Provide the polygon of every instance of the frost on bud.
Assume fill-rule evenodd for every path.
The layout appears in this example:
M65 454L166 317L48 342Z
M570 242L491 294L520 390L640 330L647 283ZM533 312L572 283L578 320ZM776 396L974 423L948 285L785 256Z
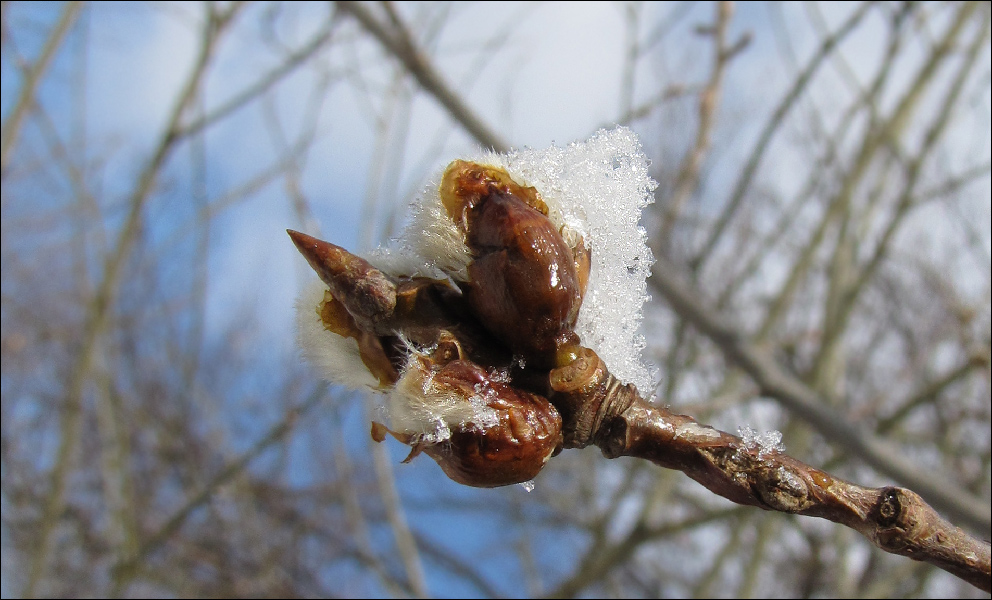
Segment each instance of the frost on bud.
M640 208L649 201L654 184L647 175L647 164L634 133L621 128L566 147L484 155L475 162L455 160L414 207L412 219L399 239L363 258L304 234L289 232L295 244L325 284L300 300L300 340L307 358L322 369L329 380L354 388L368 387L387 394L389 426L374 424L372 436L381 441L387 433L412 446L411 458L422 451L433 457L453 480L469 485L487 487L529 481L561 446L578 447L590 442L601 421L622 406L623 402L589 402L590 396L625 399L619 379L599 376L582 351L595 348L623 379L650 389L653 379L641 360L643 338L637 331L652 257L637 222Z
M544 148L526 148L503 153L486 152L469 157L468 161L455 161L427 187L411 207L411 219L397 240L376 252L373 263L393 273L437 278L447 276L461 288L470 279L468 268L478 254L467 246L464 213L491 187L517 196L548 218L578 263L586 263L576 268L583 300L574 329L584 345L596 351L620 380L631 383L646 393L657 386L656 370L644 358L645 339L641 331L642 309L647 296L646 280L653 262L645 230L639 226L641 210L653 200L654 181L649 177L649 164L635 133L624 127L596 132L589 140ZM462 195L455 194L457 184L470 192ZM454 175L472 173L471 177ZM528 365L538 364L528 358Z
M433 356L414 354L388 400L392 428L374 422L371 435L380 442L387 432L413 448L405 463L422 452L432 457L452 480L462 484L477 487L494 487L525 482L533 479L549 459L562 448L561 418L554 406L543 397L511 386L505 371L490 372L469 360L457 358L443 365L436 363Z

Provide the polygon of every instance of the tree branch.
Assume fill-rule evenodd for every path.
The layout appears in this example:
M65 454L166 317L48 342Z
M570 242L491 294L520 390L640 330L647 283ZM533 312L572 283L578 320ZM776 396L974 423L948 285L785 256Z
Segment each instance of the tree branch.
M786 115L793 107L825 60L848 34L856 28L874 3L865 1L834 34L825 39L801 74L796 78L792 86L775 109L763 128L749 159L736 183L734 191L723 212L693 262L693 270L700 272L740 205L753 180L771 140L784 122Z
M169 540L183 525L193 512L211 500L218 489L244 471L253 460L275 444L283 440L294 428L301 418L306 416L325 398L328 387L326 383L320 383L302 404L288 410L282 419L268 430L255 444L236 459L230 462L207 482L178 509L172 513L155 532L144 541L134 554L116 565L113 570L114 582L114 597L120 596L140 569L146 558Z
M851 527L883 550L935 565L986 591L992 591L992 547L945 520L916 493L900 487L867 488L843 481L779 452L697 423L694 419L656 407L637 397L631 407L601 429L596 442L608 458L630 456L647 459L663 467L680 470L710 490L738 504L756 506L763 509L823 518Z
M199 89L221 34L242 5L234 4L224 13L208 15L201 36L201 44L193 68L171 112L167 123L152 155L142 170L128 203L128 214L114 247L107 257L102 280L88 306L80 347L69 377L65 403L60 422L60 438L48 493L44 503L41 521L39 525L38 543L30 559L27 583L22 595L33 598L43 575L50 550L52 534L65 504L66 483L71 469L72 456L80 435L84 389L89 378L98 345L110 320L117 291L126 262L139 235L141 216L164 164L180 140L179 122Z
M672 265L659 258L649 280L666 299L675 311L713 341L728 359L749 374L763 394L777 400L792 412L812 425L817 431L860 457L877 470L912 488L941 510L985 535L992 531L992 512L987 501L975 497L959 485L939 473L921 474L917 465L907 460L901 452L868 431L831 410L827 402L800 380L780 367L768 351L752 344L737 330L704 305L699 293L683 282Z
M66 35L74 23L83 5L83 2L69 2L63 9L59 19L45 43L37 60L31 65L24 69L24 77L18 98L7 119L2 125L2 133L0 133L0 172L5 176L11 153L16 143L23 121L34 102L35 92L51 61Z
M567 447L578 447L586 443L597 443L608 457L637 456L686 473L716 493L742 505L825 518L851 527L886 551L929 562L983 589L989 590L990 546L942 519L917 493L899 487L867 488L845 482L780 453L745 444L740 438L698 424L692 419L655 408L636 396L626 402L579 407L569 414L566 400L557 394L554 401L563 414ZM833 441L837 441L881 472L915 489L942 511L987 535L992 528L992 515L986 503L939 474L922 475L895 448L831 410L816 392L780 367L766 350L745 340L742 333L700 303L700 295L684 284L671 266L661 261L655 265L653 281L679 315L715 342L729 359L750 375L764 394L777 399ZM496 148L505 148L472 112L455 96L418 52L395 12L390 15L392 26L381 24L362 3L339 2L338 7L356 17L415 77L479 143ZM734 195L735 201L724 215L728 221L750 184L764 150L788 111L824 60L865 15L872 3L865 3L824 43L768 122ZM722 227L718 227L697 258L696 266L703 262ZM616 389L599 388L601 398L616 394ZM901 105L892 122L906 110Z
M745 35L733 46L727 45L727 30L733 14L733 4L729 2L720 2L717 6L716 20L710 33L713 39L713 63L709 79L701 91L697 110L698 122L694 145L686 154L678 171L673 190L667 199L665 212L658 236L664 244L671 244L671 234L687 200L697 190L702 166L709 152L721 95L723 78L730 60L749 42L750 37Z
M520 383L541 391L554 406L559 448L573 449L597 444L607 458L626 456L647 459L663 467L682 471L711 491L738 504L828 519L856 530L881 549L935 565L982 589L989 590L992 561L989 544L973 537L940 517L916 492L896 487L868 488L848 483L783 454L777 441L743 439L700 424L694 419L656 407L644 400L632 384L622 384L593 350L575 344L558 349L554 368L520 375ZM655 265L656 284L682 318L711 338L733 361L750 374L764 394L777 399L833 439L844 443L878 469L923 490L938 505L975 528L989 528L988 504L974 498L954 482L933 473L924 478L890 446L829 410L815 392L778 367L767 352L755 347L700 303L698 295L681 283L663 259ZM449 336L448 356L464 356L451 364L474 364L468 349L496 342L483 336L462 347L449 328L467 324L423 296L399 302L398 286L384 274L338 246L290 230L292 240L349 315L349 336L404 335L415 322ZM395 438L414 447L411 456L440 447L445 454L430 454L451 477L444 460L493 455L496 450L450 445L450 437L439 443L393 432ZM507 484L497 467L488 469L485 459L471 467L478 478L460 482L484 488ZM373 438L380 442L385 435L373 426ZM376 357L371 353L362 355L369 365ZM435 399L417 399L426 405ZM500 427L511 428L509 418Z
M698 423L695 419L659 408L644 400L632 384L622 384L593 350L583 348L569 364L550 371L551 400L562 415L564 448L579 448L596 444L607 458L630 456L649 460L662 467L682 471L714 493L736 503L776 511L824 518L853 528L883 550L933 564L988 592L992 586L992 546L947 522L915 492L900 487L867 488L846 482L784 454L777 440L743 439ZM707 331L723 348L728 345L740 355L750 352L761 369L776 369L774 364L734 339L733 331L712 320ZM766 374L773 383L768 395L783 391L799 393L783 373ZM857 443L869 445L882 459L883 444L861 433ZM685 320L696 321L683 313Z
M391 21L394 26L391 32L377 20L364 4L353 1L338 1L336 7L357 19L362 26L378 40L385 50L398 59L423 88L439 102L455 120L461 124L471 136L484 146L499 152L507 152L511 146L487 125L469 108L435 68L424 52L419 49L406 28L394 12Z

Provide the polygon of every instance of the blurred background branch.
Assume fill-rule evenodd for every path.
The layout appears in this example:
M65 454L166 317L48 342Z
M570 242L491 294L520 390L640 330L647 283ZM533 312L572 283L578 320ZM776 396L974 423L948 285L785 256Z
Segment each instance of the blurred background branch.
M522 489L472 490L450 483L429 460L399 466L403 448L370 445L367 427L377 408L362 395L317 385L296 352L290 306L309 272L285 238L286 226L305 230L351 249L368 250L404 225L408 203L454 157L585 139L600 127L624 122L640 135L659 187L642 221L657 257L644 327L648 358L661 369L656 401L727 431L746 426L782 430L789 455L866 486L901 483L920 493L954 523L988 538L992 484L990 147L992 59L989 3L655 3L485 5L434 3L2 4L2 131L0 136L2 297L2 584L7 596L539 596L982 597L979 591L941 571L878 551L851 531L814 520L734 507L681 475L625 458L607 462L595 450L569 451L552 460L529 494Z

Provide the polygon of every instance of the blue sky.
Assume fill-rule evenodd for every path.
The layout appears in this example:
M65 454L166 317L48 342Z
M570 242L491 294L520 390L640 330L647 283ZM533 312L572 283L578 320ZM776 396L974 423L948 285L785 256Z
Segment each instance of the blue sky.
M388 207L404 207L450 159L476 153L476 145L423 93L407 107L408 117L388 125L395 137L403 120L410 127L402 141L377 155L376 122L392 110L383 92L414 93L412 82L394 83L394 64L367 40L354 43L356 27L339 27L340 42L317 63L284 81L272 97L248 106L202 136L206 172L199 175L191 147L184 146L172 158L161 182L161 198L149 211L151 236L165 246L178 240L177 270L186 268L195 243L188 232L198 175L204 176L206 202L213 201L269 164L278 154L267 119L278 118L290 140L308 132L307 108L321 76L329 81L316 122L317 139L302 168L300 184L326 240L360 251L369 218L363 209L376 167L394 169L383 181L381 207L373 215L379 224ZM423 41L435 52L439 68L479 115L513 145L539 148L581 140L618 118L626 29L623 8L610 2L453 4L444 27ZM72 32L40 91L40 100L65 139L73 139L79 89L85 89L86 161L95 176L94 186L112 207L132 185L193 61L201 15L199 4L95 3L80 16L85 26ZM314 276L286 236L285 228L301 228L280 178L217 217L210 229L206 323L208 336L218 337L247 313L258 317L251 337L261 352L277 357L296 352L292 305L302 284ZM739 3L729 38L750 32L753 40L729 74L724 88L733 92L722 103L720 136L734 134L733 144L716 143L713 165L738 163L795 69L785 51L791 44L800 66L808 59L815 40L802 7L790 4L777 13L766 3ZM672 37L638 67L635 106L668 84L697 85L705 78L711 57L690 26L712 20L712 5L697 3ZM259 28L261 8L252 7L221 48L208 77L202 108L208 112L275 64L275 51L258 40L267 34ZM842 48L848 64L831 66L811 95L823 102L853 94L842 73L848 68L863 85L876 66L862 57L879 56L881 21L873 16ZM21 55L34 56L60 5L15 3L8 10L14 44ZM643 142L659 161L686 147L695 126L694 103L666 112L663 134ZM280 24L279 36L294 45L309 38L320 25L327 5L293 5ZM796 153L764 170L777 186L787 190L798 187L806 156ZM415 487L432 464L424 458L400 475L410 499L430 503L431 487ZM22 83L6 53L2 65L1 111L5 120ZM645 4L638 35L645 36L682 4ZM979 147L989 156L989 127L981 131L959 131L962 162ZM900 56L893 79L906 78L916 67L921 51L909 46ZM417 31L430 31L429 12L404 3L400 10ZM714 197L726 197L735 172L707 179L705 189ZM41 152L40 130L28 124L21 135L26 157ZM831 28L847 15L844 3L823 5L824 17ZM975 206L976 221L988 231L991 207ZM479 42L502 35L503 44L491 52L479 50ZM489 492L460 489L452 492L478 502ZM813 134L797 124L789 133L791 143ZM367 434L360 418L354 418L353 443ZM790 37L783 40L771 25L781 18ZM485 524L479 535L498 533L499 524ZM65 182L31 182L42 190ZM642 131L657 136L659 121ZM112 223L121 216L111 208L107 217ZM840 116L828 109L823 112L829 120ZM406 453L394 446L397 461ZM59 203L40 198L40 206ZM5 207L28 212L32 207Z
M437 48L438 64L451 83L462 90L470 106L514 146L539 148L584 139L600 126L612 123L619 112L625 29L624 14L619 5L595 2L571 4L454 5L442 34L429 41ZM85 41L78 32L67 40L67 50L89 42L87 55L64 52L54 66L53 82L42 89L43 102L53 114L71 114L70 85L81 67L87 70L86 128L91 154L110 157L102 182L107 192L128 187L170 109L176 90L188 72L194 56L200 6L196 4L158 5L94 4L83 14L89 29ZM387 89L394 68L372 44L364 43L330 56L326 67L336 82L327 93L318 123L319 139L307 159L301 182L325 237L349 248L357 248L364 224L363 206L375 155L375 115L388 111L383 100L354 89L359 79L373 91ZM306 272L284 234L285 227L298 226L288 209L285 188L277 182L217 220L213 232L208 327L220 331L226 315L249 291L273 336L287 332L291 302ZM731 40L748 30L754 34L743 60L730 72L726 86L736 93L725 101L725 113L750 115L736 125L746 140L772 93L788 75L770 29L768 5L741 3L731 26ZM412 103L401 169L391 181L394 207L404 205L449 158L474 152L475 145L441 111L433 100L421 95ZM221 194L275 157L272 139L264 124L265 112L256 102L205 134L208 199ZM253 26L240 28L225 41L211 71L203 103L208 112L273 64L272 51L258 45ZM712 57L696 54L704 44L687 44L680 33L657 58L641 61L634 97L635 106L666 83L699 84ZM298 135L315 74L308 69L284 82L270 102L290 137ZM289 40L306 40L319 25L327 7L311 5L295 9L282 34ZM188 152L180 151L170 168L180 197L189 174ZM497 33L509 34L497 54L481 57L470 45ZM639 35L643 37L674 8L646 5ZM19 79L5 61L2 109L7 114ZM39 24L51 19L56 5L14 6L11 11L30 12ZM20 53L32 55L39 38L29 30L13 33ZM691 135L695 115L687 112L683 121L671 123L675 138ZM694 6L685 23L712 20L710 5ZM858 45L878 43L869 32L851 41L850 56L867 55ZM801 63L808 51L800 34L791 39ZM731 182L716 179L705 185L720 194ZM795 7L785 7L782 15L805 25ZM733 149L715 152L714 160L737 160ZM446 140L440 153L425 156L439 136ZM841 19L844 9L827 7L827 21ZM404 6L411 24L419 22L416 8ZM645 139L649 151L658 142ZM255 23L250 13L243 22Z

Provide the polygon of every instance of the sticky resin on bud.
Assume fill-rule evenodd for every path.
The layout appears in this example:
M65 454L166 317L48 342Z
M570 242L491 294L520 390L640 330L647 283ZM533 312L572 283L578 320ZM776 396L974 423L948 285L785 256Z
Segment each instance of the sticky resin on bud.
M414 354L388 399L391 427L373 423L372 437L380 442L387 433L413 448L405 463L422 452L433 458L451 479L462 484L477 487L495 487L531 481L548 460L562 448L561 418L554 406L543 397L514 387L495 371L491 372L462 357L440 366L425 355Z
M467 218L472 209L494 192L512 195L539 212L543 215L548 216L548 207L534 187L524 186L518 183L503 168L461 160L455 160L445 169L439 189L440 198L449 216L464 232L468 227Z
M535 189L516 184L504 169L463 161L454 161L445 172L439 190L442 202L449 216L464 233L465 242L472 254L472 261L468 266L467 301L478 319L491 334L535 366L549 368L555 365L556 339L575 328L591 261L581 237L573 248L566 244L561 231L548 218L548 208Z

